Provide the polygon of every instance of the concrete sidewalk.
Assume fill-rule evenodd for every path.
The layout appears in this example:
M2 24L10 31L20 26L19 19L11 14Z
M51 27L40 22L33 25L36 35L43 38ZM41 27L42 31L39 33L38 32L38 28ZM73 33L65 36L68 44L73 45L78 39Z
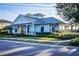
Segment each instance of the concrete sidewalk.
M58 43L69 42L72 40L42 40L34 39L22 38L0 38L3 39L7 39L18 40L32 40L42 42L47 42Z

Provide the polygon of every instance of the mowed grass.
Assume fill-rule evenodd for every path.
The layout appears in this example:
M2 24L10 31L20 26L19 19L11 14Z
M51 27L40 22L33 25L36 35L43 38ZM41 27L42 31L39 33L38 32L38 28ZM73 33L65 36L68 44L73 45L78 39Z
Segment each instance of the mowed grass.
M58 38L53 38L45 37L41 37L43 38L39 38L39 40L58 40Z

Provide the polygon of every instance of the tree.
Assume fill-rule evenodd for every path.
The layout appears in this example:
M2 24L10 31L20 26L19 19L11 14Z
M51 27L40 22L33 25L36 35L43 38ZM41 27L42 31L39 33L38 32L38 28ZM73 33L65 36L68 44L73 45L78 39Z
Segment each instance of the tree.
M58 14L63 15L65 19L69 21L70 20L74 18L74 20L72 21L79 23L79 4L77 3L57 3L56 6L56 8L58 12Z
M32 16L32 14L31 13L27 13L26 16Z
M41 13L37 13L33 15L36 16L44 17L45 15Z
M45 15L41 13L30 14L32 13L27 13L26 16L36 17L40 18L38 17L43 18Z

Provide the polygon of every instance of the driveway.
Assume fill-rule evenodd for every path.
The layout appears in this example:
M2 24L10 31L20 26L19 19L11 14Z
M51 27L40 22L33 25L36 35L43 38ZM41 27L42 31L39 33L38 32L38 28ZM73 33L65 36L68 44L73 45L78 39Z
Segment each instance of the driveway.
M79 47L63 46L56 45L42 44L33 43L23 42L12 41L6 40L0 40L0 55L3 56L79 56Z

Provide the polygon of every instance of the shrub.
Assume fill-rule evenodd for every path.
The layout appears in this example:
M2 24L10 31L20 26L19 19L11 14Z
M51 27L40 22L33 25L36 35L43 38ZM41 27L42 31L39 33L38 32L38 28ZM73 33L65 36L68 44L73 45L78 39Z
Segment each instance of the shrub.
M70 39L74 38L79 37L79 33L70 33L58 32L54 32L56 33L52 33L52 37L56 37L60 39Z
M40 36L47 37L45 36L50 36L51 33L47 32L43 33L38 33L37 31L36 36L42 37Z
M70 39L74 38L79 37L79 34L67 34L61 37L62 38L66 39Z
M69 44L74 46L78 46L79 44L79 38L75 38L77 39L73 39Z

